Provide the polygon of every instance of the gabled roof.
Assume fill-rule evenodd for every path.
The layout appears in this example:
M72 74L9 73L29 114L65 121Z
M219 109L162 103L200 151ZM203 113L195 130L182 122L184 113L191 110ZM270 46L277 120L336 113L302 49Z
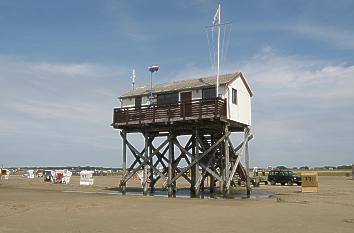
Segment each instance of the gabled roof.
M167 83L159 84L153 86L153 93L158 93L178 91L203 88L216 86L216 75L213 76L205 77L195 79L176 81L171 83ZM240 77L245 85L251 97L253 94L241 72L236 72L234 73L224 74L219 76L219 85L224 85L229 83L233 81L237 78ZM149 87L145 86L143 87L139 87L133 90L131 90L123 94L120 98L133 97L135 96L148 95L149 91Z

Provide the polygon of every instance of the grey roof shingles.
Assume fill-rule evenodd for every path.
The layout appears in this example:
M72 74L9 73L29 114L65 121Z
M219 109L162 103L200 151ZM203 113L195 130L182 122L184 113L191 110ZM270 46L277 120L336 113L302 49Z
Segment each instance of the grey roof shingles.
M205 77L194 79L177 81L169 83L158 84L153 86L153 93L157 93L177 91L192 89L207 87L216 85L216 77L215 75L213 76ZM133 90L131 90L125 93L121 96L121 98L137 96L143 95L147 95L149 92L149 87L145 86L143 87L139 87ZM223 85L228 83L235 79L236 78L242 73L238 72L234 72L236 73L232 73L220 75L219 80L219 85Z

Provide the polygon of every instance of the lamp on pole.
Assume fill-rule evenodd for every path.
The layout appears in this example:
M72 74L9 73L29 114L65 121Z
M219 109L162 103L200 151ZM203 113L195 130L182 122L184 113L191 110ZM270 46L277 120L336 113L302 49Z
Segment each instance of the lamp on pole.
M153 87L152 82L152 75L153 73L158 71L159 70L159 66L155 65L152 65L148 67L148 69L150 72L150 86L149 101L150 106L152 103L152 85Z

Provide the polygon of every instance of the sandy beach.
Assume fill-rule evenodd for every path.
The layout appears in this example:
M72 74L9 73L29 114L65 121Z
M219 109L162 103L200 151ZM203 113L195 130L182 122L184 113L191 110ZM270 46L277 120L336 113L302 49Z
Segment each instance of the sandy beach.
M354 233L354 181L344 177L320 177L320 193L300 193L301 188L297 186L269 186L262 185L254 190L274 193L274 197L244 200L173 198L113 195L112 191L118 182L119 177L95 177L95 185L90 187L79 186L79 177L73 177L71 183L67 185L62 185L46 183L39 179L28 179L17 176L11 176L9 180L1 180L0 185L0 232L126 232L241 232L318 232L325 233L342 232ZM138 185L137 181L132 181L130 185Z

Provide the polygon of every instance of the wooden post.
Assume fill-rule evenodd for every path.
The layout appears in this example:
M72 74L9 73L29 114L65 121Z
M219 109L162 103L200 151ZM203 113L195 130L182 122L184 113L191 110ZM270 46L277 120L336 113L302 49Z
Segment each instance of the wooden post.
M225 162L225 169L223 178L224 186L224 194L228 194L229 192L229 188L226 187L228 176L229 178L230 171L229 173L230 169L229 150L229 142L227 137L224 142L224 146ZM227 134L228 134L228 125L225 125L224 133Z
M147 162L144 166L144 171L143 188L143 195L147 195L148 187L148 181L147 183L148 175L148 164ZM145 160L147 160L149 156L149 148L148 150L149 146L148 147L149 139L147 134L145 129L145 135L144 133L145 141L145 150L144 152L145 156Z
M214 194L215 192L215 180L214 176L210 175L210 194ZM211 138L211 143L209 144L213 145L215 142L215 137L212 133ZM214 172L215 170L215 166L213 161L212 163L212 167L211 168Z
M251 190L250 187L250 174L249 172L250 166L248 146L248 142L249 128L245 128L244 140L245 146L245 154L246 176L246 181L247 197L250 197Z
M219 191L220 193L224 193L224 181L225 165L225 161L226 160L222 159L222 154L223 148L222 148L219 146L218 146L220 150L221 155L220 153L219 157L221 158L220 161L219 168L220 166L220 174L222 178L223 179L219 180Z
M199 176L199 166L197 161L193 167L192 180L194 181L192 189L192 193L197 196L199 195L199 188L196 187L196 184L198 180ZM198 127L196 127L195 132L195 141L194 148L195 146L194 153L194 158L196 159L199 155L199 131Z
M153 154L152 150L152 146L149 146L149 157L151 157L149 163L150 177L149 175L150 183L150 192L154 192L154 170L153 159L153 155L151 158L152 152ZM149 137L149 143L153 144L152 143L154 139L153 137Z
M196 166L192 166L190 169L191 181L191 186L190 191L191 189L191 195L192 195L196 194L194 192L194 188L196 184L197 179L196 181L195 177L197 176L195 176L196 170L195 171ZM193 139L194 139L192 143L192 154L191 163L192 163L194 159L196 154L195 150L196 146L195 146L196 144L195 135L193 135Z
M127 157L126 148L127 150L126 138L127 134L125 130L122 130L123 140L123 159L122 164L123 176L121 177L125 177L127 172L126 168L127 164L126 161ZM126 193L126 182L124 182L121 187L122 187L122 192L124 196Z
M173 166L174 158L174 149L173 136L171 130L170 131L168 136L169 146L169 151L168 168L168 183L170 184L168 187L168 197L173 197L175 193L175 183L170 183L174 175L174 170Z

